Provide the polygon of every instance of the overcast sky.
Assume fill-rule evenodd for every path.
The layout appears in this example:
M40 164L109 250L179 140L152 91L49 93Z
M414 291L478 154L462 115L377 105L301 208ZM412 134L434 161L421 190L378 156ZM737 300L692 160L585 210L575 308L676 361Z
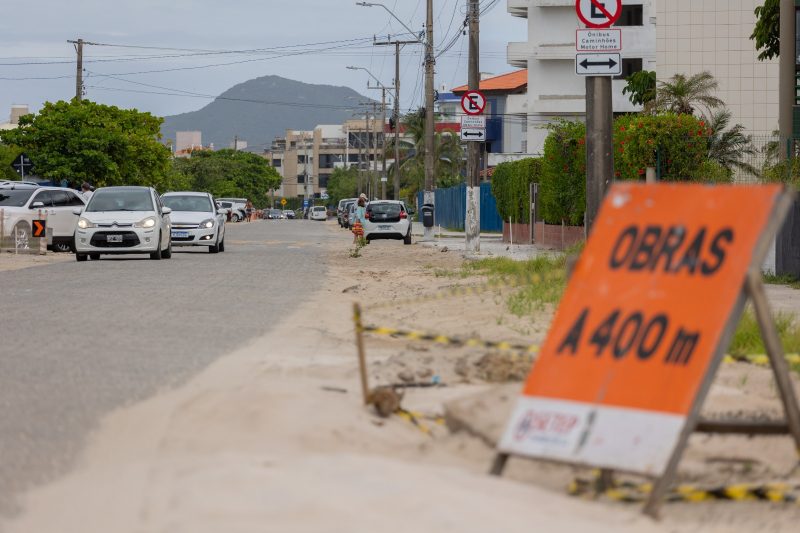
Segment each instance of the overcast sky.
M366 67L387 86L394 78L394 48L372 46L373 34L383 39L388 33L407 40L406 30L381 7L358 7L353 0L232 0L227 2L206 0L0 0L0 122L7 122L11 104L28 104L34 112L45 102L73 98L75 90L75 51L66 41L79 38L102 45L84 46L86 98L102 103L145 110L158 115L169 115L199 109L211 100L196 95L217 95L237 83L270 74L310 83L344 85L376 98L380 93L366 89L368 74L346 69L347 65ZM435 40L437 53L458 34L455 44L437 59L436 85L450 87L467 82L467 38L458 31L464 19L467 0L434 0ZM481 20L481 71L498 74L515 70L506 63L506 43L526 40L526 20L508 15L505 0L480 0L486 11ZM416 108L422 101L423 76L421 46L407 45L401 55L401 108ZM425 0L382 0L410 29L422 31L425 18Z

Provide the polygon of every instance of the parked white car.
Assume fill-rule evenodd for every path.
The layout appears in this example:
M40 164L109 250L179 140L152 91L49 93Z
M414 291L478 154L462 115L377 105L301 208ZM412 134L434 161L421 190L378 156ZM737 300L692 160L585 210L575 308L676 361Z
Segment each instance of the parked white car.
M403 240L406 245L411 245L411 225L407 210L403 202L390 200L370 201L366 207L364 230L364 236L367 241L378 239L394 239Z
M224 252L225 222L225 213L217 209L213 198L210 194L203 192L172 192L162 195L161 200L164 206L171 209L170 217L172 222L171 237L174 246L202 246L207 247L210 253Z
M323 206L315 206L310 209L309 220L317 220L326 221L328 217L327 216L327 209Z
M108 187L97 189L84 209L74 211L80 215L75 233L76 261L84 261L88 258L99 259L101 254L138 254L149 253L151 259L158 260L171 258L171 229L170 208L162 206L159 196L153 188L145 187Z
M0 209L3 213L3 238L10 240L16 248L29 249L32 232L32 221L39 218L40 212L48 227L52 229L52 248L57 251L70 251L78 218L72 211L84 207L85 202L82 196L73 190L59 187L40 187L33 185L10 182L15 184L0 189Z

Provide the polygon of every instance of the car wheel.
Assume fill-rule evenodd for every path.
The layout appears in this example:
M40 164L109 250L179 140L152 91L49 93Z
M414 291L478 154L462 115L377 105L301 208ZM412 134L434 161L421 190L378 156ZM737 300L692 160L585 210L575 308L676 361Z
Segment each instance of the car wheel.
M81 262L87 261L88 257L86 254L82 254L78 253L77 255L76 253L76 261Z
M240 219L239 215L234 213L231 217L231 221L234 222L239 222L240 220Z
M409 231L403 240L404 244L404 245L408 245L412 244L412 238L410 228Z
M219 246L219 252L224 252L225 250L225 246L224 235L222 241L220 241Z
M30 226L25 222L19 222L12 231L12 235L14 239L15 248L20 249L29 249L30 245L31 231Z
M72 251L72 247L70 243L60 242L58 243L54 243L53 246L53 251L63 253L70 252Z
M208 247L209 253L214 254L219 253L220 249L220 243L218 242L213 245Z
M99 260L100 258L100 254L98 253L93 253L88 255L91 260Z
M171 239L166 250L163 250L161 254L162 258L166 259L170 259L172 256L172 252Z
M161 233L159 236L157 251L150 253L150 259L153 260L161 260L162 256L162 252L160 247L161 239Z

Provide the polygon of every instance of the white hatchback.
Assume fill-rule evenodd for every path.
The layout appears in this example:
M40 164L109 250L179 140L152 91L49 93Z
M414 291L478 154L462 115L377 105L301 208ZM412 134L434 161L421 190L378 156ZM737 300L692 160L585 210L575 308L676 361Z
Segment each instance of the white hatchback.
M162 195L161 199L164 206L171 209L170 217L172 222L171 237L174 246L207 246L210 253L224 252L225 224L225 215L223 211L217 209L214 201L210 193L200 192L171 192Z
M171 231L170 208L162 206L159 196L153 188L145 187L104 187L95 191L85 209L74 211L80 215L75 233L76 261L84 261L88 258L99 259L101 254L138 254L149 253L152 260L169 259L171 255Z
M83 197L75 191L66 188L50 187L40 187L24 184L14 184L0 189L0 211L2 211L2 237L11 240L15 248L28 249L32 235L33 220L44 219L48 228L52 228L52 247L58 251L70 251L78 217L72 210L83 208L85 204Z
M379 239L392 239L403 240L406 245L411 245L411 225L408 212L403 202L390 200L370 201L366 207L364 230L364 236L367 241Z

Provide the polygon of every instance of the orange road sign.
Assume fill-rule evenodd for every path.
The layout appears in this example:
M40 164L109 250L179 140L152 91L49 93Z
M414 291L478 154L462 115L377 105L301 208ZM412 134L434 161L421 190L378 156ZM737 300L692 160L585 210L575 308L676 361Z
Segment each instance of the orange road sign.
M32 237L39 238L46 236L46 220L33 220Z
M743 286L749 270L757 267L766 248L763 242L773 237L766 231L784 189L780 186L735 186L615 184L605 199L586 247L577 263L550 330L498 448L503 452L655 475L663 473L711 373L727 348L729 323L738 317L744 303Z

